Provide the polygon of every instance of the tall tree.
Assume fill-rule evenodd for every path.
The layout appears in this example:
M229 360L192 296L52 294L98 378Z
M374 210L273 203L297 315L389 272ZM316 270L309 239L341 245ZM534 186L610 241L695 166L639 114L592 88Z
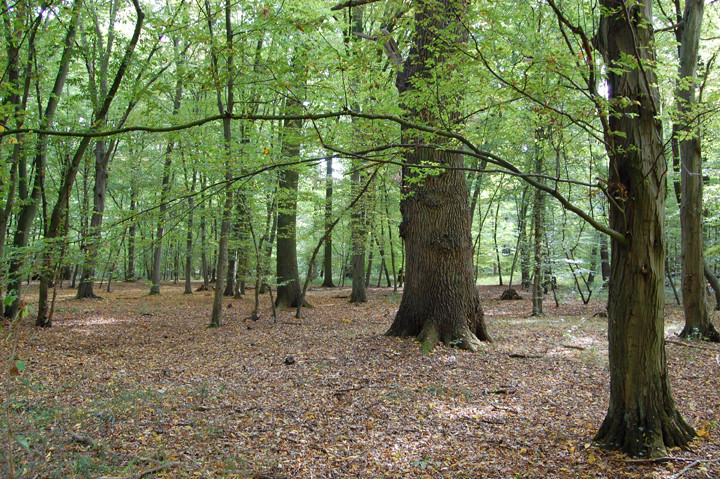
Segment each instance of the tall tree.
M83 52L88 73L91 97L96 120L103 123L107 122L107 113L105 118L97 118L97 114L104 99L108 92L109 84L108 79L110 63L116 33L115 29L119 2L114 0L109 4L108 22L106 27L107 35L106 43L97 9L97 5L93 2L87 2L89 12L94 28L94 39L92 47L86 42L86 36L82 34L83 46ZM93 208L88 235L83 242L86 258L76 297L81 298L95 298L93 287L96 260L105 206L109 162L112 155L116 139L112 140L109 149L106 138L100 138L95 143L95 179L93 191ZM99 58L91 58L94 52Z
M13 240L13 248L20 249L28 245L31 229L37 213L43 191L47 161L48 139L48 134L40 134L37 143L34 162L34 174L31 190L17 215L17 224ZM51 125L56 113L59 102L63 94L72 59L82 2L76 0L73 4L72 12L63 44L63 50L56 77L43 114L40 120L41 127L47 127ZM8 305L4 312L5 317L14 318L18 311L20 300L21 271L24 263L24 256L17 253L11 260L7 276L7 293L15 295L15 299ZM29 184L27 176L23 170L19 176L22 197L23 184Z
M174 138L170 138L165 148L164 157L165 159L163 168L162 185L160 199L159 214L153 253L153 260L150 281L151 285L150 294L160 294L160 281L162 261L162 250L165 232L165 225L167 210L167 204L170 196L173 155L176 141ZM184 85L183 70L184 62L183 53L180 47L180 41L177 37L173 37L173 42L176 70L176 77L174 93L172 99L172 116L176 118L179 113L182 101Z
M611 244L611 269L608 302L608 323L610 378L610 402L607 415L594 439L605 447L620 449L631 455L665 456L667 447L686 446L695 433L680 415L672 397L667 368L664 337L665 269L665 224L666 162L664 156L656 75L654 69L655 60L652 3L620 0L601 0L601 17L596 37L598 48L606 62L610 105L612 109L605 138L609 161L610 228L625 233L623 239L613 237Z
M211 64L216 91L217 105L219 113L223 116L223 130L225 165L225 177L226 183L224 187L225 200L222 206L222 215L218 248L216 276L216 281L210 327L218 327L222 325L222 317L223 313L222 302L228 253L228 245L232 207L233 191L231 187L233 164L232 132L230 115L232 115L235 101L234 96L235 69L234 36L232 21L232 0L225 0L224 5L225 48L226 56L225 75L221 75L217 50L213 42L211 53ZM205 4L209 33L213 37L213 18L210 2L206 0ZM223 101L223 92L226 96Z
M326 237L324 247L323 274L323 287L334 287L332 272L332 234L329 228L332 221L333 169L333 158L331 156L326 159L326 179L325 209L324 224Z
M699 120L695 119L696 111L696 76L699 57L698 53L704 9L704 0L686 0L684 12L680 12L680 1L676 0L678 53L679 59L678 85L676 91L676 99L679 117L673 126L675 153L679 154L680 174L681 267L682 271L681 283L683 308L685 315L685 325L680 337L700 339L705 338L720 343L720 335L711 322L707 307L704 276L703 241L703 182L701 144Z
M50 248L54 248L54 244L66 227L64 221L69 203L70 195L80 164L91 141L91 136L85 136L80 141L70 162L65 166L58 192L58 197L52 211L48 225L45 232L45 238ZM134 27L133 33L129 41L109 89L102 101L100 108L94 112L95 120L93 124L96 128L105 125L105 119L116 96L130 64L141 34L145 17L138 0L133 0L137 18ZM36 320L36 326L47 327L51 326L51 317L48 313L48 288L57 266L55 260L53 250L43 252L40 276L38 308Z
M299 277L297 254L297 204L299 173L295 167L287 167L279 170L278 193L278 202L276 259L277 291L275 302L276 307L281 308L297 307L301 292ZM299 133L302 125L302 120L291 119L284 122L282 144L282 155L285 161L292 161L300 155ZM300 101L289 97L286 102L286 112L297 112L300 107Z
M400 207L403 220L399 230L407 249L406 283L398 312L387 334L404 337L414 335L427 351L440 342L475 350L482 341L490 340L484 321L484 315L474 281L469 201L469 196L465 174L457 168L463 166L463 155L436 147L448 141L440 138L426 138L404 128L403 144L417 145L406 153L402 176L403 197ZM417 0L415 4L415 32L410 52L399 73L396 82L407 115L426 122L431 121L451 127L459 120L461 95L457 92L436 99L437 104L431 104L431 96L418 94L418 85L428 85L433 92L450 74L451 64L448 60L452 46L466 40L466 28L463 22L466 17L467 0ZM429 164L450 167L432 175L421 176L412 165ZM442 118L438 118L438 111L442 112Z

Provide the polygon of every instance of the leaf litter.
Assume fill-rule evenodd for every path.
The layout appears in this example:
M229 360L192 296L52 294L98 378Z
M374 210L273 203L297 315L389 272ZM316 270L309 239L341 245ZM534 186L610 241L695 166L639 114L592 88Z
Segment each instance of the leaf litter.
M479 288L493 342L475 354L441 346L425 356L416 342L383 336L399 305L400 295L389 289L371 289L368 304L348 304L345 289L315 289L308 292L313 308L303 310L303 319L294 319L294 311L281 311L275 325L266 298L259 321L249 322L253 298L225 300L224 327L208 329L212 292L183 295L180 285L163 284L160 296L147 296L144 284L118 284L100 300L74 300L73 291L61 289L52 329L36 329L29 318L21 325L18 356L28 366L13 380L10 419L18 477L134 478L139 477L316 478L375 477L442 478L507 477L719 477L720 428L719 345L708 344L706 349L684 347L679 339L666 346L674 396L683 415L699 433L690 451L669 450L672 459L638 460L594 447L591 441L607 410L608 382L606 319L595 315L606 308L601 301L585 305L569 296L557 307L547 304L545 317L530 317L531 301L499 301L502 287ZM671 336L682 328L682 310L668 304L666 331ZM2 463L0 475L7 474L7 463Z

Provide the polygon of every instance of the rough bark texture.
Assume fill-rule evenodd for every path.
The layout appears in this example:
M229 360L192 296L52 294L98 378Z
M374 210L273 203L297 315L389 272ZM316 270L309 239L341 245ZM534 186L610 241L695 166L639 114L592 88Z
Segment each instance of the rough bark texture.
M448 170L421 178L408 166L403 168L403 199L400 206L402 217L400 236L404 238L407 255L405 285L400 306L393 323L386 334L403 337L414 336L423 344L423 350L428 351L439 342L473 350L479 346L481 341L490 340L484 321L484 315L474 280L469 199L466 175L459 170ZM448 46L464 40L464 30L461 22L466 12L466 2L453 0L424 0L416 2L415 37L410 52L396 81L403 103L407 94L415 89L415 81L431 81L434 74L444 75L441 71L432 70L442 68L447 60ZM462 155L428 147L420 146L406 153L405 160L409 165L427 163L459 167L464 165ZM425 121L437 121L431 105L405 104L408 114ZM448 120L453 121L460 115L453 101L460 102L462 98L440 99ZM422 144L427 140L406 129L403 133L403 144ZM434 144L442 141L433 137Z
M332 272L332 234L329 228L332 221L332 216L333 170L333 159L331 157L326 160L326 186L325 209L325 223L326 235L324 247L323 274L323 287L334 287Z
M299 175L297 171L289 169L285 169L280 172L279 190L280 197L278 207L277 232L277 287L275 305L279 308L297 307L297 302L300 297L300 289L296 243L297 196ZM294 153L296 149L294 147L289 149Z
M686 0L682 21L676 33L679 38L679 84L676 94L680 118L676 126L680 158L681 199L680 203L682 275L681 283L683 308L685 315L685 325L680 335L685 338L704 339L720 342L720 335L711 322L707 307L704 276L703 243L703 183L700 133L698 123L692 120L696 101L695 85L699 44L704 8L704 0Z
M351 232L352 252L351 263L352 285L350 301L352 303L367 302L367 293L366 284L364 276L365 266L365 255L367 231L365 219L365 213L366 203L363 198L358 201L352 211L351 218ZM362 180L357 163L351 177L352 189L358 192L361 186Z
M532 316L539 316L544 314L543 304L544 290L543 282L544 272L543 266L544 260L543 254L544 222L544 193L537 188L534 193L533 212L533 238L534 242L533 269L532 302ZM535 175L543 175L543 155L542 146L537 146L535 154ZM542 141L543 134L538 129L537 136L538 143Z
M611 380L609 409L595 439L602 446L621 450L632 456L647 455L654 457L666 455L666 447L686 446L694 435L694 431L679 414L672 397L668 376L664 339L664 292L666 162L664 157L661 125L657 119L659 103L654 72L651 66L654 60L652 18L652 7L649 2L644 4L614 0L602 0L601 4L606 13L601 19L597 36L599 48L608 66L608 82L610 102L614 109L605 138L610 159L608 192L611 196L610 225L614 230L626 233L624 241L612 238L611 269L608 304L609 359ZM642 69L625 61L641 56Z

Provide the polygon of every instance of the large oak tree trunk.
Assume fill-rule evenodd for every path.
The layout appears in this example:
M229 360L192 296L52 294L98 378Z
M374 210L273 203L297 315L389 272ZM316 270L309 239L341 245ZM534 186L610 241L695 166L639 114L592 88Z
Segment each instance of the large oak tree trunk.
M606 138L610 161L608 191L611 197L610 227L625 234L624 242L613 237L611 245L611 268L608 303L610 383L610 403L606 417L594 439L603 446L621 450L630 455L665 456L667 447L686 446L695 433L677 411L670 389L664 341L665 217L666 171L661 124L657 119L659 102L656 79L652 66L654 59L651 3L642 4L615 0L602 0L601 4L606 13L601 19L597 39L608 68L609 103L614 107ZM634 59L639 54L644 67L626 63L628 58Z
M465 172L452 168L420 178L417 170L403 166L403 199L400 205L402 220L399 234L404 238L407 255L405 286L400 306L394 321L386 335L413 336L423 344L423 351L429 351L439 342L473 350L480 346L480 340L489 340L477 289L474 281L469 198ZM466 13L467 2L454 0L418 0L416 4L415 37L410 51L396 82L409 115L427 121L437 121L434 106L406 95L416 89L416 81L433 82L449 73L446 65L449 45L464 41L465 37L462 21ZM405 153L405 160L409 165L432 164L456 168L464 166L463 158L460 154L426 146L420 146ZM455 121L459 116L460 98L439 98L449 121ZM406 129L403 133L403 144L421 144L428 140ZM443 143L439 138L432 138L432 143Z

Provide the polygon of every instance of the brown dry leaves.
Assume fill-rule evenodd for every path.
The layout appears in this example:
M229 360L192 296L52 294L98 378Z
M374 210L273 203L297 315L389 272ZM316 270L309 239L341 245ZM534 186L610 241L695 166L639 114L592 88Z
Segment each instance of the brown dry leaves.
M283 478L388 477L669 477L687 467L687 461L640 462L590 446L607 408L608 382L605 319L592 317L605 306L568 301L558 309L548 303L546 318L529 318L530 301L498 301L502 288L481 289L490 331L496 342L475 354L442 347L425 356L414 341L383 337L400 300L388 290L371 290L369 304L349 305L341 289L311 291L310 299L316 308L304 310L305 319L295 320L289 310L280 312L280 322L273 326L266 303L261 321L247 323L252 299L226 300L225 327L207 330L212 293L182 294L181 286L163 285L162 296L147 296L143 285L118 284L102 301L73 301L71 291L61 290L53 329L38 330L25 321L18 354L29 366L16 380L11 422L14 432L27 439L30 451L15 447L23 477L134 477L154 469L156 477L248 477ZM691 452L671 451L676 457L716 459L720 448L720 393L717 387L720 352L669 344L667 348L676 403L700 435ZM683 473L683 477L719 477L720 464L699 464ZM672 308L667 331L678 331L680 315ZM284 364L287 356L294 357L294 364Z

